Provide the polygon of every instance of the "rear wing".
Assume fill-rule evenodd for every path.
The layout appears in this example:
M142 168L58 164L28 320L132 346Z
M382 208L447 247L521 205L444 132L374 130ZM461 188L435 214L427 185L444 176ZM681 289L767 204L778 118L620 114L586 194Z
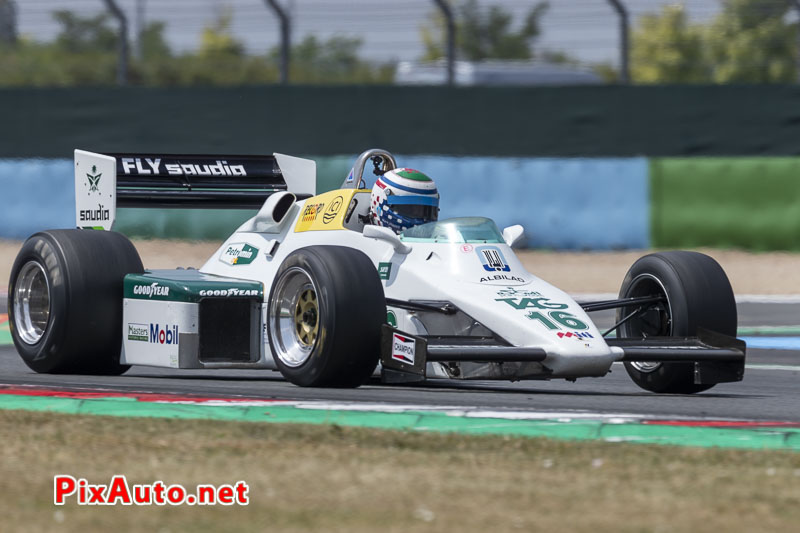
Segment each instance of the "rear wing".
M270 195L282 191L292 192L300 200L316 194L316 165L314 161L280 154L268 156L103 154L74 150L76 214L76 227L110 230L114 222L117 207L201 208L214 209L259 209Z

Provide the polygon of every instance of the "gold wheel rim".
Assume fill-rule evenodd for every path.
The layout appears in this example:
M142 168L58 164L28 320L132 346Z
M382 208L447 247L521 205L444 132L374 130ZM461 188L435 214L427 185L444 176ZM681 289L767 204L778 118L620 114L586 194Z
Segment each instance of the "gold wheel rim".
M316 339L319 327L319 312L316 294L313 289L309 288L301 293L296 305L294 317L295 319L295 332L300 343L307 347L312 347Z

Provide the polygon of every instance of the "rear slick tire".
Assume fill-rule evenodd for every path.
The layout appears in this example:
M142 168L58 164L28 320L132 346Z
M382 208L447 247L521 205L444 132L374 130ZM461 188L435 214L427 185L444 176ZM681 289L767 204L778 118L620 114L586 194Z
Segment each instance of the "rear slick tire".
M371 376L379 360L381 327L386 317L386 306L382 283L372 262L363 252L351 248L336 246L309 246L295 251L286 258L276 274L270 294L267 321L269 343L276 365L284 377L293 384L308 387L331 387L350 388L360 386Z
M698 327L735 337L737 329L737 311L732 288L723 268L712 258L701 253L685 251L670 251L646 255L635 262L626 275L619 294L620 298L657 295L666 296L666 302L641 316L623 324L618 331L618 336L637 338L659 336L696 337ZM632 380L643 389L658 393L691 394L710 389L714 384L695 384L694 379L694 363L654 363L626 362L625 367ZM633 311L634 307L624 307L617 310L618 321Z
M9 325L15 347L27 366L38 373L117 375L124 373L130 366L121 365L123 277L129 273L142 273L144 269L136 249L126 237L118 233L93 230L50 230L34 234L23 245L13 265L9 283L8 301Z

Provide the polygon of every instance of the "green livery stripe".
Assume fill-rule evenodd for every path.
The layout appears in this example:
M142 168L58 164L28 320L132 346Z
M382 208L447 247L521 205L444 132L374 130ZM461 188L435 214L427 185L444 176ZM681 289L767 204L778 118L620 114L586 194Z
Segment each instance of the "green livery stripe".
M124 297L131 299L164 301L195 302L207 297L240 297L255 298L263 301L263 284L259 282L228 278L201 273L196 270L154 270L147 271L143 274L127 274L124 279Z

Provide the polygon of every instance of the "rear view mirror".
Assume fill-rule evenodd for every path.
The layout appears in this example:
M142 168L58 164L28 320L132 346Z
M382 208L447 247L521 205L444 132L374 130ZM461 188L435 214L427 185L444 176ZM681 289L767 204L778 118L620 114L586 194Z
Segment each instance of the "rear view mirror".
M524 234L524 229L522 225L513 225L503 229L503 237L505 242L509 247L513 247L520 242Z
M395 252L402 254L408 254L411 250L411 246L404 242L390 229L386 227L371 225L365 225L363 231L363 237L372 238L387 242L393 246Z

